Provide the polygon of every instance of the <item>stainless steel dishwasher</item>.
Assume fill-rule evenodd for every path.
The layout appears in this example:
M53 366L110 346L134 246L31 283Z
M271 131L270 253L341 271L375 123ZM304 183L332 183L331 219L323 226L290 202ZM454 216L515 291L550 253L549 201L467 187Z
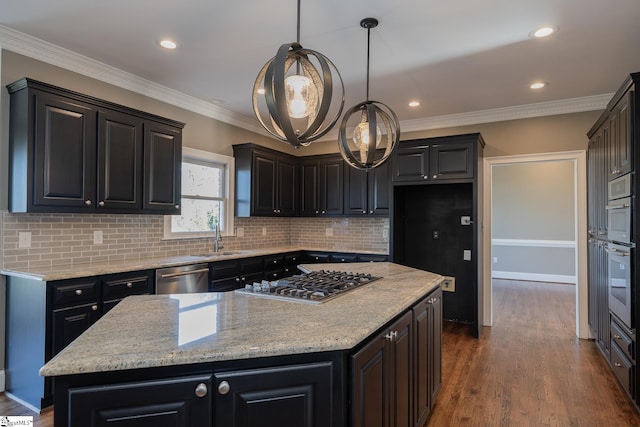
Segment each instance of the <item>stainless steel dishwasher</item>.
M156 294L166 294L189 293L208 292L209 284L209 271L208 264L205 263L159 269L156 270Z

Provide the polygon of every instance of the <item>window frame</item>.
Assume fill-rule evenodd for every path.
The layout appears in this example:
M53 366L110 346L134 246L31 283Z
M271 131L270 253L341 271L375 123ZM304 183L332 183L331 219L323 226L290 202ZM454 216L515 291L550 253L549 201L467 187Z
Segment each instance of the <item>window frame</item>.
M187 147L183 147L182 154L181 166L186 160L191 159L201 163L224 165L224 184L225 196L224 222L223 229L221 233L222 236L235 236L234 222L235 208L235 158L233 157L210 152ZM214 236L214 231L188 232L175 232L171 230L171 219L172 215L164 215L164 227L163 240L189 239L202 238L210 238ZM182 204L182 195L180 204Z

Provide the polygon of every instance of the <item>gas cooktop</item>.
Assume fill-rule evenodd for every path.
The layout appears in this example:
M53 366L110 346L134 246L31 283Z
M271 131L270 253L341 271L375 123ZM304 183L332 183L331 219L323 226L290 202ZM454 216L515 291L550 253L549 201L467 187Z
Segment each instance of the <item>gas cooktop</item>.
M251 285L247 285L242 289L235 290L236 293L253 295L268 298L309 303L314 304L319 304L352 290L381 278L375 277L370 274L338 271L330 271L320 270L277 280L271 282L264 280L260 283L255 282Z

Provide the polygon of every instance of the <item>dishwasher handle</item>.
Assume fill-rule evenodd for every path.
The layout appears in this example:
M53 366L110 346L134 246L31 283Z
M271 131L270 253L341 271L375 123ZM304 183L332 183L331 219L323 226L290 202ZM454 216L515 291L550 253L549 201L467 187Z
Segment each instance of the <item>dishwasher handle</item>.
M171 273L163 274L162 273L161 278L167 278L183 276L200 273L209 272L209 268L204 268L195 270L187 271L183 271L175 273Z

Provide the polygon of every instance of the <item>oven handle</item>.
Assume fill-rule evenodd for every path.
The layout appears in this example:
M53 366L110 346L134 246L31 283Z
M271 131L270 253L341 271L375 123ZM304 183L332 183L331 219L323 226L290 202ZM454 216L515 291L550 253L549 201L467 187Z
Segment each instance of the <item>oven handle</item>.
M162 273L161 278L166 278L182 276L200 273L208 272L209 271L208 267L203 269L193 270L174 273L163 274Z
M630 204L628 203L623 203L625 204L617 205L608 205L604 208L607 210L624 209L630 208Z
M627 257L631 255L630 254L628 251L623 251L613 248L611 248L605 247L605 251L609 253L611 253L623 256L623 257Z

